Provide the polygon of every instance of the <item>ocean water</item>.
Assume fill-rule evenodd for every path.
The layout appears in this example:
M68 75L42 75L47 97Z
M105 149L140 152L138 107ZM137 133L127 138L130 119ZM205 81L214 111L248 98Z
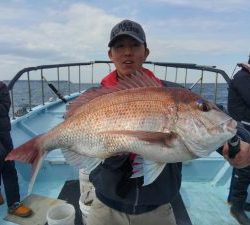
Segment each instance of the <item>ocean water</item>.
M58 98L48 85L48 84L44 82L43 84L39 81L30 81L28 84L28 81L24 80L20 80L15 83L15 84L13 88L12 95L12 102L14 105L14 111L16 112L21 109L25 108L29 108L29 106L33 107L41 104L44 102L52 101L57 99ZM49 83L53 85L63 97L65 95L70 95L70 93L73 93L82 91L94 86L98 86L98 84L84 83L86 84L78 84L65 81L60 81L59 83L56 81L50 81ZM3 81L8 85L9 81Z
M228 89L228 85L225 83L218 83L216 88L215 83L203 83L202 86L202 90L201 94L204 99L215 102L224 106L225 108L227 105ZM196 85L192 90L193 91L199 94L200 94L200 89L201 89L200 85ZM187 87L189 87L188 85ZM215 94L216 92L216 96Z
M58 98L45 81L42 85L41 81L30 81L30 85L28 85L28 82L24 80L19 80L15 85L13 89L13 102L16 113L16 111L29 106L33 107L40 104L43 102L52 101ZM215 83L203 83L202 86L202 92L200 84L198 84L191 90L201 95L205 99L212 101L222 105L226 108L227 102L227 95L228 93L227 84L223 83L219 83L216 88ZM88 83L80 84L63 81L58 82L56 81L50 81L51 85L52 83L62 96L88 89L93 86L98 86L97 82L94 84ZM192 86L192 84L186 84L187 89ZM3 81L7 84L10 81ZM31 97L29 99L29 92Z

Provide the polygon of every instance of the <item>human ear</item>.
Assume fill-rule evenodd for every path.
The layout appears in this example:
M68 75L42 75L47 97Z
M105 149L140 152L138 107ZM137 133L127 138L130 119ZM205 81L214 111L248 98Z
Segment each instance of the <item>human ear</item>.
M145 48L145 61L148 56L150 52L151 51L147 48Z
M108 55L110 59L111 61L112 59L112 53L111 49L109 49L108 54Z

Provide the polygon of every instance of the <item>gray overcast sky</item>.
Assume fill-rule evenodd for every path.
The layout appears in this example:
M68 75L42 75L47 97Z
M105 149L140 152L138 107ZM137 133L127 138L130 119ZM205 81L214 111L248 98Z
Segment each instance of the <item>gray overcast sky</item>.
M139 0L135 1L121 0L100 1L68 0L0 0L0 79L11 79L21 68L46 64L52 64L72 62L80 62L96 60L107 60L107 45L110 31L114 24L125 18L135 20L142 24L146 32L148 45L151 51L148 61L161 61L195 63L204 65L215 65L231 74L237 62L247 61L250 50L249 44L250 38L250 0Z

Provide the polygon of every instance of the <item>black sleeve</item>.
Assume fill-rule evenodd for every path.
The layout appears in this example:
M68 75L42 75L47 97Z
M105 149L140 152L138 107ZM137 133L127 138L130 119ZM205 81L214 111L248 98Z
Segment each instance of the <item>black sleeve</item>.
M244 141L250 143L250 130L246 129L246 125L245 127L242 123L238 122L237 125L237 135Z
M8 115L11 103L8 89L6 85L2 82L0 82L0 117L4 117Z
M235 77L234 82L233 80L234 88L236 88L238 92L244 101L249 111L250 109L250 93L249 89L250 85L250 73L243 71L244 75Z
M229 86L228 95L228 111L231 116L238 121L245 121L250 122L250 93L248 89L249 89L250 85L250 73L243 71L239 71L234 77Z

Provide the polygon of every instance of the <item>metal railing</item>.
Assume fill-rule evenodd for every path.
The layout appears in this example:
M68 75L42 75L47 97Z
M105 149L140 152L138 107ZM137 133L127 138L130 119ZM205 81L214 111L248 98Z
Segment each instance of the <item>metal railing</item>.
M79 92L91 86L98 84L103 76L110 72L114 67L111 61L93 61L89 62L45 65L34 67L30 67L20 70L8 84L12 102L12 113L13 120L17 114L16 112L24 108L19 106L24 104L26 111L31 111L34 105L45 104L45 102L56 96L58 98L65 102L66 102L63 96L69 95L74 92ZM159 62L146 61L144 66L154 71L157 76L161 79L179 83L185 87L193 90L202 95L204 94L204 83L210 83L213 87L210 91L210 96L212 92L213 97L209 96L210 100L216 102L220 96L218 85L221 81L225 83L223 91L227 91L227 85L230 81L229 76L222 70L218 69L214 66L204 66L195 64L183 63ZM98 68L101 64L102 68Z

